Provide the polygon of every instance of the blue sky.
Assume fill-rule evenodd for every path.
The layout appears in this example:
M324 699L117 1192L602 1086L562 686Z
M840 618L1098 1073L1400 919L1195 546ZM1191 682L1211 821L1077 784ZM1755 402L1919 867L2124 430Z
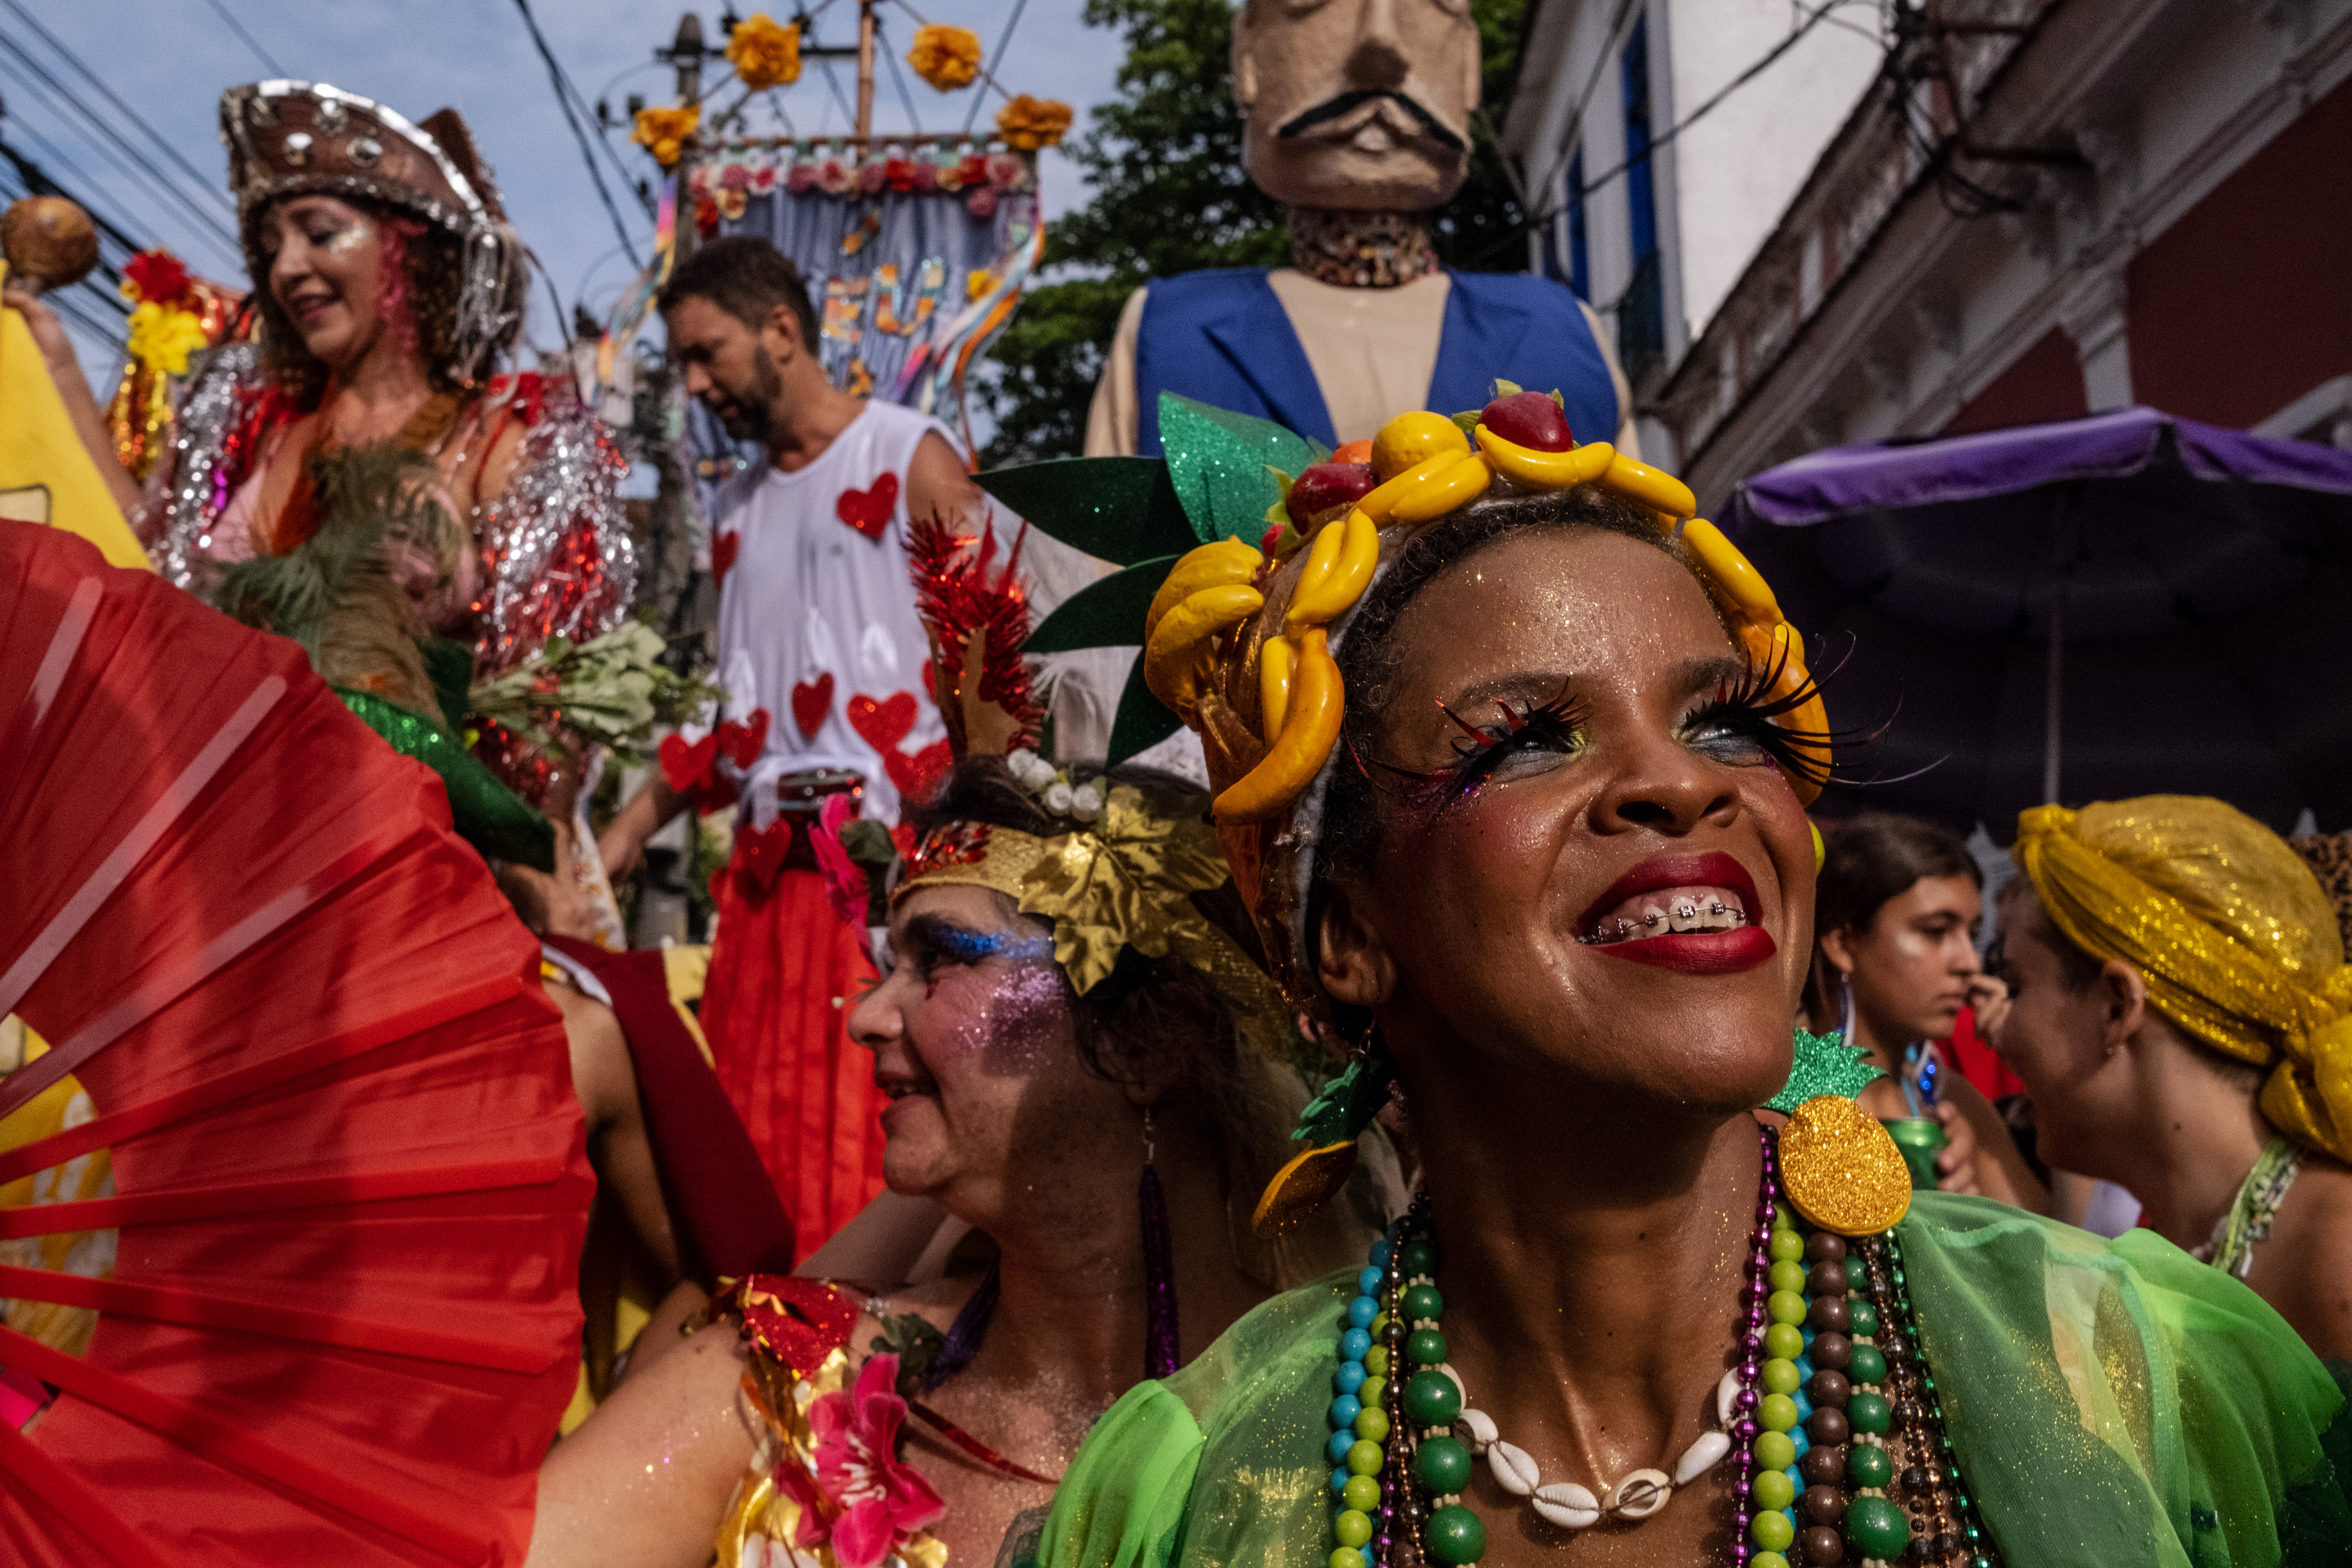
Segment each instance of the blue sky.
M0 0L0 135L143 241L169 246L199 273L244 285L234 254L205 232L231 229L215 107L223 88L278 73L222 21L211 0ZM628 284L632 272L559 109L546 69L510 0L217 0L285 73L379 99L414 120L452 103L467 116L517 224L566 302L581 297L601 312ZM681 10L607 0L532 0L541 28L572 79L591 100L608 96L617 117L630 91L667 102L675 76L650 55L674 34ZM1111 95L1120 51L1117 36L1081 25L1082 0L1027 0L997 77L1008 89L1071 101L1085 129L1087 107ZM886 0L879 9L886 38L901 57L920 18L973 27L993 55L1015 5L1012 0ZM23 26L16 6L30 14L206 181L201 186ZM45 90L44 75L104 118L180 195L170 198L114 161L128 160ZM798 130L813 133L847 129L822 72L813 64L783 99ZM900 64L922 130L950 130L961 125L971 93L938 94ZM1041 170L1049 216L1085 200L1074 169L1051 153ZM833 0L814 11L814 39L831 45L855 42L854 0ZM877 72L876 127L886 132L909 128L887 69ZM120 344L92 342L81 346L102 400L112 380ZM532 293L531 337L544 346L555 343L554 312L542 285ZM611 139L633 176L653 174L652 162L616 132ZM651 222L616 188L623 214L642 251ZM842 98L854 99L854 68L835 63ZM701 10L707 38L719 37L719 7Z

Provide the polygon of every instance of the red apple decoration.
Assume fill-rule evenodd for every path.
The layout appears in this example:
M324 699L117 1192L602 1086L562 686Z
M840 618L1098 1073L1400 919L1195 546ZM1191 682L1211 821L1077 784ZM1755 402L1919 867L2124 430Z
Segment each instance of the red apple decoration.
M1523 447L1549 452L1567 452L1576 444L1562 408L1549 395L1524 390L1490 402L1480 414L1480 422L1496 436Z
M1286 510L1295 524L1303 525L1336 509L1352 503L1371 490L1379 481L1370 462L1347 463L1327 462L1307 468L1294 482L1286 501Z

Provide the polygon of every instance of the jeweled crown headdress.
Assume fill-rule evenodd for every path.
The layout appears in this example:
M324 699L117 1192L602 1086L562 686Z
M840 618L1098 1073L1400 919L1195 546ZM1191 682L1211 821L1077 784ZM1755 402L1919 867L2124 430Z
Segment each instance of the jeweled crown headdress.
M324 84L275 79L229 89L220 100L221 135L229 153L231 189L238 203L241 237L258 286L257 229L261 214L274 199L303 193L353 197L394 205L446 230L462 242L464 273L457 312L458 376L470 381L520 323L526 279L522 250L462 117L453 109L441 110L419 125L371 100Z

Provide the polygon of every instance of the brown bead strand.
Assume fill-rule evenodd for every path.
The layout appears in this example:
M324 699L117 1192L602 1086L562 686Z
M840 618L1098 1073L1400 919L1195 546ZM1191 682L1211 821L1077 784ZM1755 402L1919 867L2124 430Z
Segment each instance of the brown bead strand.
M1793 1561L1822 1568L1843 1561L1843 1520L1853 1495L1845 1473L1850 1432L1843 1409L1850 1389L1844 1373L1850 1358L1847 1261L1848 1246L1843 1237L1818 1229L1807 1237L1804 1258L1808 1267L1807 1289L1813 1301L1814 1342L1807 1353L1817 1370L1804 1391L1814 1408L1806 1424L1810 1447L1798 1466L1807 1486L1798 1498L1799 1530L1790 1552Z
M1429 1510L1412 1476L1412 1457L1415 1446L1402 1402L1407 1370L1404 1344L1407 1331L1402 1306L1405 1270L1401 1265L1389 1269L1384 1307L1388 1321L1382 1339L1390 1355L1382 1392L1382 1407L1390 1422L1383 1474L1391 1489L1385 1501L1394 1506L1393 1522L1382 1525L1392 1531L1393 1542L1391 1568L1424 1568L1426 1558L1423 1530ZM1405 1231L1398 1232L1400 1248Z
M1897 1474L1887 1493L1904 1509L1913 1531L1908 1560L1942 1568L2000 1568L2002 1559L1967 1492L1943 1425L1930 1370L1925 1362L1900 1266L1899 1246L1891 1234L1859 1244L1868 1291L1880 1317L1879 1346L1888 1363L1883 1388L1895 1415L1887 1447Z

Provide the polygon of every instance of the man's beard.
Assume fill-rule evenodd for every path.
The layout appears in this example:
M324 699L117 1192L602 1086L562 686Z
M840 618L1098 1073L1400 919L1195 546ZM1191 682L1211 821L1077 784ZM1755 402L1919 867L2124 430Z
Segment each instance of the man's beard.
M754 346L754 383L747 395L729 397L727 410L718 415L729 437L740 440L766 441L772 428L775 412L782 398L783 385L780 372L763 346Z

